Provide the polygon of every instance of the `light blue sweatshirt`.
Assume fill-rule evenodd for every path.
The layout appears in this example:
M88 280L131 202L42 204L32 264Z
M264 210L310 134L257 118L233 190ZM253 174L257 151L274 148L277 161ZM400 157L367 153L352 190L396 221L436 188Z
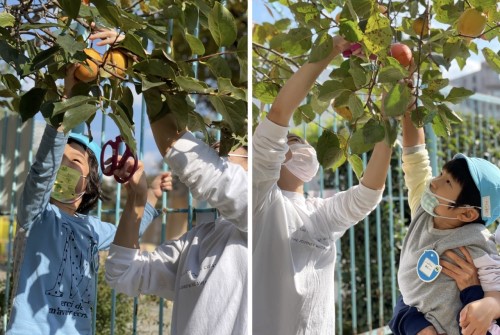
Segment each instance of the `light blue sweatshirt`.
M7 335L70 334L92 334L92 308L96 293L95 280L99 265L98 250L108 249L114 238L116 227L112 224L100 221L97 217L83 215L71 216L63 212L56 206L49 203L51 190L67 143L67 136L57 131L51 126L47 126L34 162L28 175L18 209L17 216L21 234L25 234L21 256L17 265L18 277L13 293L14 299L7 331ZM156 210L148 203L142 219L140 233L144 231L157 214Z

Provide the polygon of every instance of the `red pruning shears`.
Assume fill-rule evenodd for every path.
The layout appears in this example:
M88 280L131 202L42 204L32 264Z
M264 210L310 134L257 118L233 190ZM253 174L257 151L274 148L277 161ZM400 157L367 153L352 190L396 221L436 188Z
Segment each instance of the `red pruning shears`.
M137 170L138 166L138 160L135 154L133 154L129 147L123 140L121 136L117 136L114 141L110 140L104 144L102 148L100 160L101 165L101 169L104 175L109 176L113 175L115 179L118 183L124 183L128 181L134 174ZM134 165L132 169L128 175L124 178L114 175L114 173L115 170L121 169L129 158L134 158ZM106 165L105 164L106 161L104 157L108 144L112 150L111 162ZM118 160L119 152L119 147L122 142L125 146L125 150L121 156L121 160Z

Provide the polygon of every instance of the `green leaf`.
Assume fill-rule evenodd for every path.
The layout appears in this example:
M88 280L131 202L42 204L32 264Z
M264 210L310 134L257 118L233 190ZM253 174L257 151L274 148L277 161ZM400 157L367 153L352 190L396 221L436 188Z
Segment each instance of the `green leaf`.
M232 76L231 70L228 63L226 59L220 56L216 56L218 57L213 57L211 58L205 63L211 71L215 77L231 78Z
M238 135L245 135L247 132L247 106L246 102L241 100L237 100L233 98L225 96L210 96L209 100L215 108L217 112L221 114L223 119L230 127L232 132Z
M350 90L347 90L343 82L336 80L328 80L323 83L323 85L319 86L319 92L318 99L322 101L326 101L328 102L332 99L334 99L344 92L350 92Z
M68 99L64 101L54 103L54 108L53 115L57 115L65 112L71 109L78 107L78 106L92 102L96 102L98 100L94 97L82 96L75 96L73 97Z
M120 115L120 116L125 123L126 121L127 126L131 128L133 124L130 116L126 110L126 108L123 103L120 103L120 101L110 101L110 105L112 110L115 115Z
M329 56L332 52L333 48L333 38L327 33L321 33L315 41L312 47L311 53L309 57L309 62L314 63L322 60Z
M68 0L60 0L60 4L62 8L67 15L69 17L72 19L76 19L78 16L80 9L80 8L82 1Z
M8 73L2 75L2 81L6 87L13 91L18 91L20 88L21 90L21 84L18 79L17 77L12 74Z
M386 67L382 67L379 73L378 78L378 83L395 83L402 79L407 77L409 73L400 66L384 66Z
M143 92L144 100L146 104L146 110L151 124L161 118L162 114L161 113L163 105L161 94L158 89L150 89Z
M362 129L359 129L355 131L350 139L349 144L350 149L352 154L361 154L368 151L372 149L374 145L374 143L369 143L365 142L364 137L364 133Z
M445 100L451 103L456 104L460 103L461 102L467 98L475 94L475 92L464 88L462 87L453 87L448 95Z
M23 72L23 68L25 64L29 62L29 59L22 53L21 53L16 49L11 46L4 40L0 39L0 57L7 63L11 65L15 68L17 73L20 74Z
M51 63L54 62L54 56L61 50L59 46L57 45L56 45L48 49L44 50L43 50L36 55L32 61L31 69L34 70L38 70Z
M316 115L312 108L313 107L309 104L305 104L307 105L303 105L298 108L297 111L301 116L302 121L306 122L304 123L309 123L315 119L316 117Z
M248 41L247 35L245 35L239 39L237 46L237 58L239 63L240 69L240 73L239 80L242 84L248 81L247 65L248 65L247 57L247 53Z
M187 127L190 131L194 132L196 131L200 131L204 133L205 138L209 137L206 127L205 121L203 117L198 113L194 111L190 111L188 114L188 122Z
M446 118L450 123L454 123L458 124L463 122L463 120L452 110L445 104L440 104L438 107L438 109Z
M136 143L132 130L128 125L126 121L123 119L121 115L117 114L116 114L111 113L107 114L115 123L119 130L121 136L125 142L129 147L133 153L137 153Z
M357 155L354 154L350 155L349 154L348 160L358 180L360 180L362 176L363 172L363 163L362 159Z
M306 26L311 22L317 22L320 17L320 13L319 9L315 5L303 2L299 2L301 3L296 3L289 5L289 9L291 10L294 15L296 20L302 23Z
M339 28L339 34L345 38L347 40L352 42L356 42L361 41L363 37L363 33L361 29L359 28L358 23L350 20L341 20L341 22Z
M377 14L369 17L368 21L363 42L366 47L370 53L378 55L386 55L387 53L393 37L393 33L390 26L390 22L388 18L382 15Z
M364 138L367 143L375 143L379 142L384 139L385 135L385 130L384 128L380 123L373 119L370 119L364 126L362 129Z
M79 51L83 51L86 46L85 44L81 42L75 41L75 38L69 35L59 35L56 40L57 44L66 52L72 55Z
M187 92L192 93L192 92L201 93L207 93L211 91L207 84L194 78L188 77L178 76L175 80L181 88Z
M433 91L435 92L439 91L445 87L448 86L449 82L449 79L445 78L431 78L433 79L429 79L428 84L427 82L428 86L427 88L429 91Z
M389 118L385 120L384 121L383 126L385 131L385 135L384 139L386 144L391 147L393 146L397 138L399 131L399 121L393 118Z
M242 100L246 100L246 91L243 89L233 86L231 81L229 78L225 78L219 77L218 80L218 88L219 94L226 95L230 95L234 97Z
M500 73L500 56L492 50L486 47L482 49L482 52L487 63L492 69L498 73Z
M369 73L367 73L360 63L361 59L357 57L351 57L350 60L350 67L349 72L352 76L356 89L362 88L363 87L369 83L371 76Z
M76 107L70 109L65 112L62 124L65 130L69 130L74 128L78 125L85 121L95 114L97 110L97 106L88 104L83 104Z
M188 43L192 52L192 54L200 55L204 55L205 53L205 48L203 44L200 39L199 39L193 35L186 33L185 36L186 40Z
M268 82L259 82L253 85L253 94L255 98L259 100L263 103L269 104L273 103L280 89L280 87L276 84Z
M443 137L448 137L451 133L451 129L449 128L449 124L442 117L440 113L437 113L433 120L432 127L436 135L436 136Z
M121 43L121 47L122 47L130 51L136 55L143 58L146 58L146 54L144 50L142 45L137 36L131 33L126 33L125 37Z
M133 65L133 69L138 71L144 74L147 74L169 79L175 79L175 73L171 66L166 62L162 60L158 59L149 59L142 61Z
M435 19L439 22L447 24L454 24L460 15L462 10L454 2L454 0L435 0L433 3L433 7L436 15Z
M24 122L31 118L38 112L46 94L47 90L45 89L35 87L30 90L21 96L20 104L19 107L19 111L23 122Z
M0 27L11 27L14 25L15 21L15 17L9 13L5 12L1 12L0 15Z
M411 91L406 84L402 83L398 83L389 91L383 103L385 115L394 117L398 116L403 115L406 111L411 98Z
M208 16L208 27L211 33L214 40L219 47L225 46L229 46L233 44L237 37L237 30L235 21L232 15L229 10L228 10L218 2L215 2L214 6L209 15Z
M363 103L356 93L354 92L349 96L348 105L349 109L352 113L353 119L356 119L362 116L364 112L364 108Z
M177 123L178 129L182 129L187 126L189 117L188 118L189 113L193 111L194 107L187 100L191 98L186 94L178 94L174 95L166 95L166 106L168 106L168 112L174 113ZM164 113L164 110L161 112ZM165 103L164 108L165 110Z
M316 151L317 151L317 157L319 162L325 169L330 167L340 160L343 156L343 152L340 147L340 143L338 138L335 134L330 131L324 131L321 135L318 140Z
M284 38L281 44L282 50L292 56L297 56L302 55L306 53L311 49L312 43L312 34L310 29L302 28L295 28L290 30L287 34L284 34Z

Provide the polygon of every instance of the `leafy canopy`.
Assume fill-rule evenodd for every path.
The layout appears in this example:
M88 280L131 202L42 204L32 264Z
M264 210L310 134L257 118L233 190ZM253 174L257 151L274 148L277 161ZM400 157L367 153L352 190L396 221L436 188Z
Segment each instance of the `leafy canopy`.
M358 155L371 149L375 143L383 139L392 144L395 140L398 130L398 123L390 119L402 116L408 105L414 104L417 111L413 113L412 120L419 127L430 123L438 136L450 136L452 124L461 121L448 103L456 104L474 93L463 88L454 88L446 94L440 91L450 83L442 75L442 69L450 69L453 60L463 69L469 56L479 53L476 39L492 41L500 36L500 17L495 0L453 0L385 1L378 3L372 0L268 1L265 5L275 21L255 24L253 28L253 70L254 124L259 120L267 104L272 104L283 84L304 63L318 61L328 56L332 50L331 35L340 34L348 41L360 43L363 56L346 58L339 56L332 61L334 67L326 80L313 86L305 103L297 109L293 117L295 125L303 123L319 123L319 118L332 114L340 121L335 131L324 128L318 143L318 156L323 166L336 168L346 161L351 162L358 176L362 173L358 163ZM464 35L457 30L460 15L471 6L487 16L486 28L477 36ZM413 82L413 89L399 81L410 76L413 69L403 67L389 52L391 45L397 42L405 44L411 49L416 67ZM481 51L489 65L500 74L500 53L485 46ZM285 10L283 6L288 7L291 17L278 17L278 12ZM427 30L413 23L420 18L419 23L429 24ZM468 27L477 24L477 20L473 22L466 22ZM382 116L381 110L385 111L386 118Z
M40 3L28 1L0 9L0 60L9 65L11 71L0 75L0 94L2 106L20 114L24 122L39 112L54 126L62 124L67 131L85 120L89 126L97 112L102 112L116 123L125 141L135 150L133 112L134 99L144 99L150 121L154 121L166 113L174 113L179 127L187 126L193 131L202 131L209 135L207 127L223 129L223 148L229 149L240 142L246 142L246 66L247 62L246 3L230 3L225 7L221 2L210 0L179 1L175 0L116 1L102 0L63 0ZM114 29L125 36L124 40L109 47L126 55L128 62L124 65L109 65L110 56L104 55L102 63L89 58L83 50L91 46L103 55L104 49L95 47L88 37L93 25ZM99 67L97 79L87 83L76 84L71 98L61 102L63 89L60 84L68 64L85 62L95 62ZM222 120L210 122L207 111L221 113Z

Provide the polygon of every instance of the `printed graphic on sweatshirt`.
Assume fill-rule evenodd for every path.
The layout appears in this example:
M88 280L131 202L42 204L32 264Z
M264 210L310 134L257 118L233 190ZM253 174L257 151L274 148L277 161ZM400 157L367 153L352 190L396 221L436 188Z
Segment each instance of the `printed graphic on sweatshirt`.
M180 289L187 289L205 285L211 273L217 264L214 260L209 260L200 265L198 270L193 269L189 269L184 272L181 277L181 282Z
M98 256L97 243L92 238L88 237L83 249L78 244L75 239L75 233L67 224L63 224L63 233L65 237L63 253L62 258L51 289L46 290L45 294L51 296L59 298L59 306L49 306L49 312L50 314L88 318L92 317L88 312L93 300L94 285L93 274L97 272L98 262Z

